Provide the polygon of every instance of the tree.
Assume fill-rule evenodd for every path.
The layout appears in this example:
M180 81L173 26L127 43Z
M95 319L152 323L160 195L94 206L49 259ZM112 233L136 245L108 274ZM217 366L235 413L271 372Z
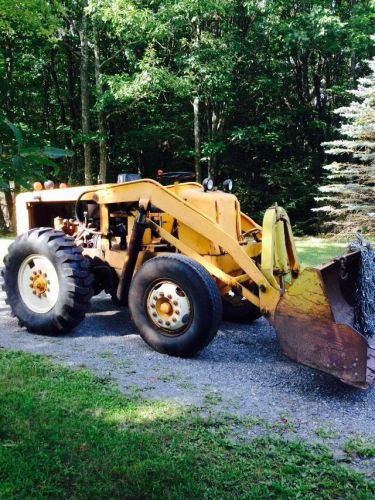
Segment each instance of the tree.
M92 169L92 148L89 136L91 131L90 124L89 82L89 46L88 23L88 17L85 8L87 4L84 2L83 6L81 22L79 29L81 59L80 74L81 96L81 117L84 154L84 168L85 184L90 186L93 182Z
M336 156L337 160L323 168L327 171L326 184L318 188L323 195L316 198L319 202L326 204L315 210L328 214L330 220L327 224L333 226L335 230L345 234L357 231L371 234L375 234L375 58L368 62L371 72L368 77L360 78L358 88L349 92L357 98L348 106L337 109L336 113L341 116L344 121L339 130L343 138L341 139L324 143L327 154Z
M11 184L14 183L13 192L15 196L18 193L21 186L30 189L31 181L38 179L43 181L48 176L59 176L59 167L53 160L72 156L73 152L63 149L47 146L41 147L29 146L25 146L23 135L20 129L6 118L0 121L0 129L3 139L6 134L4 125L12 132L12 137L6 143L0 144L0 188L4 193L10 222L13 227L15 226L14 199L12 195ZM2 231L3 222L0 216L0 231ZM0 206L1 216L3 214Z
M353 80L364 75L365 61L375 54L368 35L373 31L373 0L194 0L26 0L19 2L0 1L0 108L12 123L16 123L31 144L51 144L74 151L74 156L62 159L61 180L81 184L89 179L99 176L113 182L120 171L139 172L146 176L154 176L157 169L196 171L198 179L210 173L218 184L228 177L232 178L243 207L257 219L261 219L264 209L277 201L287 209L301 231L311 231L318 216L310 212L323 171L324 153L321 142L332 139L339 118L332 110L348 103L346 90L353 87Z

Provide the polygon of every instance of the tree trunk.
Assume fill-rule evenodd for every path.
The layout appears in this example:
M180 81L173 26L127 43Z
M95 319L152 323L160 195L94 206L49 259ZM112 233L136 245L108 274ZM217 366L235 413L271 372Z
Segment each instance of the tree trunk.
M8 226L7 226L3 210L2 205L0 202L0 234L4 234L8 232Z
M16 228L15 214L14 205L14 201L11 190L9 185L9 189L5 191L4 192L5 199L9 217L9 222L11 226L11 227L15 232Z
M356 82L356 68L357 60L355 52L354 53L354 49L351 54L350 63L350 68L351 76L353 84L357 83ZM353 15L353 11L357 2L357 0L350 0L350 3L351 15Z
M194 143L195 157L194 155L195 161L195 173L197 182L202 182L202 174L201 161L200 163L201 157L201 148L200 125L199 102L199 97L195 96L193 101L194 121Z
M62 93L59 81L57 74L56 67L57 63L56 58L57 49L53 47L50 51L50 70L53 83L54 83L56 95L56 99L59 104L60 110L60 116L61 122L64 127L66 126L66 115L64 99Z
M217 140L218 122L218 116L215 107L216 106L212 106L211 125L211 139L213 143ZM210 155L209 166L209 176L213 179L215 179L216 175L217 165L217 157L216 153L211 153Z
M99 179L104 183L106 182L107 170L107 146L106 139L107 131L105 115L99 105L98 118L98 125L100 137L99 140ZM99 40L97 27L94 25L93 31L94 35L94 48L95 70L95 75L97 98L100 99L103 95L103 87L101 79L101 62Z
M92 174L92 152L91 143L88 138L90 131L90 121L89 98L89 63L88 40L88 34L87 17L85 11L83 10L81 26L79 30L81 57L80 77L81 91L81 109L82 131L83 135L85 136L83 145L84 153L84 168L85 184L89 185L93 183ZM85 2L84 7L85 9L86 4Z
M67 97L72 130L74 135L76 134L79 128L79 118L76 105L75 94L75 75L74 66L75 68L73 53L72 48L70 44L68 38L65 41L65 49L67 65ZM68 183L70 184L75 181L77 169L77 163L76 154L70 158L70 167L68 177ZM71 146L73 150L74 142L71 134L69 140Z

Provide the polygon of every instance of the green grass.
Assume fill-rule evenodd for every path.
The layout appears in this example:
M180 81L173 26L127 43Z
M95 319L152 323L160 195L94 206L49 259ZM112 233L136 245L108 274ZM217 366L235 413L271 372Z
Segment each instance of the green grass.
M335 257L346 253L347 249L347 243L341 243L330 239L324 238L305 237L303 238L296 238L296 245L299 258L303 267L316 266L330 260Z
M359 474L336 463L327 451L309 447L299 442L285 442L280 439L268 438L257 439L246 445L235 444L228 439L228 427L212 420L204 420L195 412L173 404L122 396L107 379L98 379L85 370L73 371L54 365L43 357L26 354L0 351L0 498L246 498L344 498L369 499L375 496L375 484Z
M325 263L333 258L347 253L348 242L353 241L354 237L346 241L338 241L330 238L304 237L296 238L296 245L299 258L303 267L316 266ZM371 238L371 243L375 243Z
M375 458L375 438L371 439L365 439L360 436L355 436L355 437L347 441L344 446L344 450L349 456L353 457L357 456L361 458Z

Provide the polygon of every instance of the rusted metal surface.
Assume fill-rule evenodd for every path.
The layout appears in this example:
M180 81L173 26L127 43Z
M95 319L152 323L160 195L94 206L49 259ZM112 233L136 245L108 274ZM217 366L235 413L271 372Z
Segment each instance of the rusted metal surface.
M368 344L367 339L354 329L353 324L354 280L352 279L356 272L358 260L357 254L352 254L348 257L344 273L341 261L333 261L318 269L313 268L305 270L284 295L277 307L275 317L275 326L282 350L290 358L306 365L329 373L350 385L361 388L367 388L375 376L375 350Z

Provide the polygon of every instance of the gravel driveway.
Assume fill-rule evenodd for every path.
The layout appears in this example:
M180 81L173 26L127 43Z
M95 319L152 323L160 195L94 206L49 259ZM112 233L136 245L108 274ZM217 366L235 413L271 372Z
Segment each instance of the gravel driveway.
M65 336L42 336L31 334L18 327L16 319L9 317L9 311L4 302L4 295L0 295L0 347L52 356L56 362L73 367L85 366L101 377L110 377L117 382L121 391L128 394L138 394L143 397L167 400L200 407L203 413L216 416L231 415L245 420L250 418L254 425L250 426L235 425L233 432L236 437L244 439L267 432L272 432L287 438L302 438L314 443L322 443L330 447L339 458L346 458L341 449L346 441L357 434L365 438L375 435L375 385L366 391L359 390L346 386L329 376L292 362L285 358L279 350L274 331L263 318L250 325L238 325L223 322L217 337L200 355L192 359L179 359L166 356L153 351L142 341L130 320L128 311L116 308L104 293L92 300L92 309L83 323L70 334ZM375 478L375 459L365 460L355 459L351 464Z

